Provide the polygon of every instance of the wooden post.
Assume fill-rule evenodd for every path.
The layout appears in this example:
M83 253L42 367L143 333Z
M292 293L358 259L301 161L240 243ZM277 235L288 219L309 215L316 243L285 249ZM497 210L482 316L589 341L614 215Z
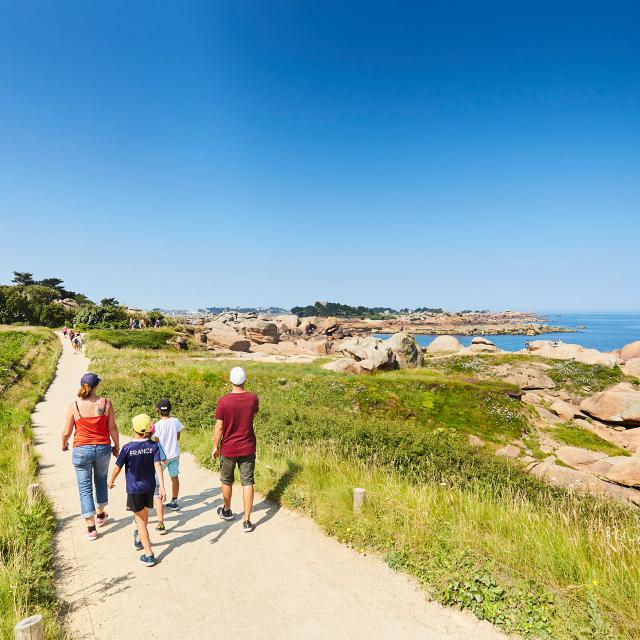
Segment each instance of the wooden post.
M20 425L18 428L19 433L22 434L24 433L25 429L24 425Z
M22 620L15 625L14 630L14 640L44 640L44 629L42 615L38 614Z
M41 497L42 493L39 483L33 483L28 485L28 501L29 505L33 505L36 500Z
M27 442L22 444L22 461L25 466L28 462L30 457L30 443Z
M365 501L365 488L353 488L353 511L355 514L359 514Z

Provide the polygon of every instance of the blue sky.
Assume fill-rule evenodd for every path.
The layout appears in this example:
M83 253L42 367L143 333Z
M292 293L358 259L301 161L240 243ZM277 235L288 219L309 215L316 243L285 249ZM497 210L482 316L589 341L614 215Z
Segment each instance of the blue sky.
M8 282L14 269L64 278L69 288L143 307L190 308L213 305L294 305L329 299L351 304L552 310L638 310L637 283L640 264L640 7L637 2L428 2L402 3L309 1L55 2L4 0L0 9L0 282Z

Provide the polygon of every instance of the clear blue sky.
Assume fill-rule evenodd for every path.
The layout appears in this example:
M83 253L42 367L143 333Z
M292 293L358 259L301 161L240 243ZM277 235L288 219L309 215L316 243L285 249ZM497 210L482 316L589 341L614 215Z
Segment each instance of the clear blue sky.
M115 296L132 306L182 308L215 305L296 305L326 299L352 304L462 308L520 308L540 310L637 310L640 250L640 5L636 2L457 2L209 1L45 2L6 0L0 6L0 282L8 282L14 269L63 278L69 287L94 297Z

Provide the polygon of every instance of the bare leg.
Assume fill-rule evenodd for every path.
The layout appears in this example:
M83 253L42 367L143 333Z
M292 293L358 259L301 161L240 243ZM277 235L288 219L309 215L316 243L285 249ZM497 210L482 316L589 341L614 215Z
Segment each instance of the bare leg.
M157 519L158 523L163 523L164 519L164 507L162 501L159 496L154 496L154 505L156 512Z
M243 487L244 514L244 521L250 520L254 497L254 485L247 485Z
M232 485L222 484L222 491L224 503L224 509L229 511L231 502L232 492Z
M95 517L93 516L86 518L85 519L87 527L90 527L95 526Z
M179 476L176 476L171 478L172 490L172 499L177 499L179 496L179 487L180 485L179 480Z
M148 520L148 508L146 507L141 511L134 513L139 539L143 546L146 555L153 555L147 526Z

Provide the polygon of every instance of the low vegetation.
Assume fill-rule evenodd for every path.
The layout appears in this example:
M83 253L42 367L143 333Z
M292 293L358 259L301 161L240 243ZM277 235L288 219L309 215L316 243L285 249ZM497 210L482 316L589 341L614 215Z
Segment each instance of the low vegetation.
M381 553L392 567L413 574L436 599L468 609L504 629L530 637L598 639L640 638L640 615L635 604L640 598L640 515L633 509L549 486L523 473L518 466L485 451L530 431L524 406L509 396L513 388L495 380L479 381L467 374L429 370L399 371L376 375L349 377L321 370L317 365L246 363L252 389L261 396L261 412L256 425L259 441L258 488L277 502L299 509L316 519L327 532L362 553ZM206 467L214 468L210 458L214 403L227 388L226 379L231 362L185 356L169 351L118 350L94 340L89 345L94 368L103 376L103 389L113 400L122 426L138 411L151 411L159 396L171 397L177 414L188 427L183 442ZM351 511L351 491L354 486L366 486L368 499L363 515L355 518ZM481 451L467 446L467 435L474 433L490 444Z
M118 349L128 347L142 349L151 349L155 350L167 347L167 340L173 337L174 331L170 330L154 329L141 330L103 329L98 329L91 331L91 337L106 343Z
M44 615L47 639L62 638L57 616L57 606L53 581L52 546L56 523L50 504L43 498L30 507L27 502L27 485L35 480L36 462L33 452L25 461L22 457L22 444L31 438L30 415L36 403L45 391L53 374L60 346L53 333L45 329L16 329L0 328L0 376L5 386L0 386L0 516L0 638L13 638L13 627L19 619L38 612Z
M580 427L572 423L563 423L552 428L551 433L556 440L567 445L578 447L607 454L609 456L631 456L629 451L604 440L597 435Z

